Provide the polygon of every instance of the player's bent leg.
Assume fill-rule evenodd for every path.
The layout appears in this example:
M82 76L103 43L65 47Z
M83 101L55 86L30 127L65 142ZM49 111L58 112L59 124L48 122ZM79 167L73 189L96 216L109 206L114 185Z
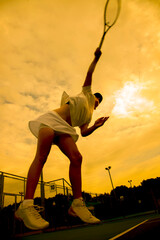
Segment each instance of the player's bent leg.
M61 135L58 140L58 144L57 144L62 152L69 158L70 162L70 172L69 170L70 179L72 186L73 195L74 199L70 208L68 211L69 214L75 217L77 216L78 217L83 221L87 223L98 223L101 221L94 216L93 216L86 206L84 202L82 197L81 184L81 169L82 157L74 141L71 136L67 135Z
M69 174L70 180L72 187L73 194L74 198L77 198L82 197L81 184L81 171L82 157L74 141L70 135L64 134L62 135L60 135L58 139L57 144L61 151L68 157L70 161Z

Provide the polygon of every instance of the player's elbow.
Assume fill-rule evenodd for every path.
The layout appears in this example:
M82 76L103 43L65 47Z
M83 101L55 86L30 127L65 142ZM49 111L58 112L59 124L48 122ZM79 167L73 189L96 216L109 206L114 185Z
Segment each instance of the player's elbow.
M82 129L84 130L81 130L81 136L84 137L88 136L88 133L86 129Z
M87 135L85 131L81 131L81 135L82 137L86 137Z
M88 136L88 124L85 124L81 126L80 128L81 132L80 130L81 133L81 136L84 137Z

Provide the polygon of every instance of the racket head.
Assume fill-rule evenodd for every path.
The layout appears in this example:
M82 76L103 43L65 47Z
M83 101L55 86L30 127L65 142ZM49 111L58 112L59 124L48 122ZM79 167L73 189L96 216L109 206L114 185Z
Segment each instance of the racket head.
M107 27L110 28L115 24L119 16L120 10L120 0L107 0L105 5L104 14L104 32L105 32Z

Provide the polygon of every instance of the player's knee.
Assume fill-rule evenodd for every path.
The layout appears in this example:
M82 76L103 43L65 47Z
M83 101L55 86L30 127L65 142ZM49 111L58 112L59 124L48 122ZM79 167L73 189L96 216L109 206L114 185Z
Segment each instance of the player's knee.
M74 165L76 167L80 167L82 163L82 156L79 152L75 152L72 156L70 160L72 165Z

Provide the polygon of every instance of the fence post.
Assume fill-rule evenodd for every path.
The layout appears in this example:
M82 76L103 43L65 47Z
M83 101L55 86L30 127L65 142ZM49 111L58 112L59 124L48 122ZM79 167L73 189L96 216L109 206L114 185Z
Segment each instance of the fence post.
M4 187L4 176L2 172L0 175L0 210L3 209L3 205L4 203L3 199L4 199L3 193Z
M41 181L40 185L41 193L41 204L45 209L45 194L44 187L43 174L43 170L41 173ZM43 217L45 217L45 211L43 211L42 214Z
M68 187L66 187L67 198L69 196Z
M26 182L24 177L24 195L25 197L26 187Z
M63 179L63 186L64 196L65 194L65 189L64 178Z

